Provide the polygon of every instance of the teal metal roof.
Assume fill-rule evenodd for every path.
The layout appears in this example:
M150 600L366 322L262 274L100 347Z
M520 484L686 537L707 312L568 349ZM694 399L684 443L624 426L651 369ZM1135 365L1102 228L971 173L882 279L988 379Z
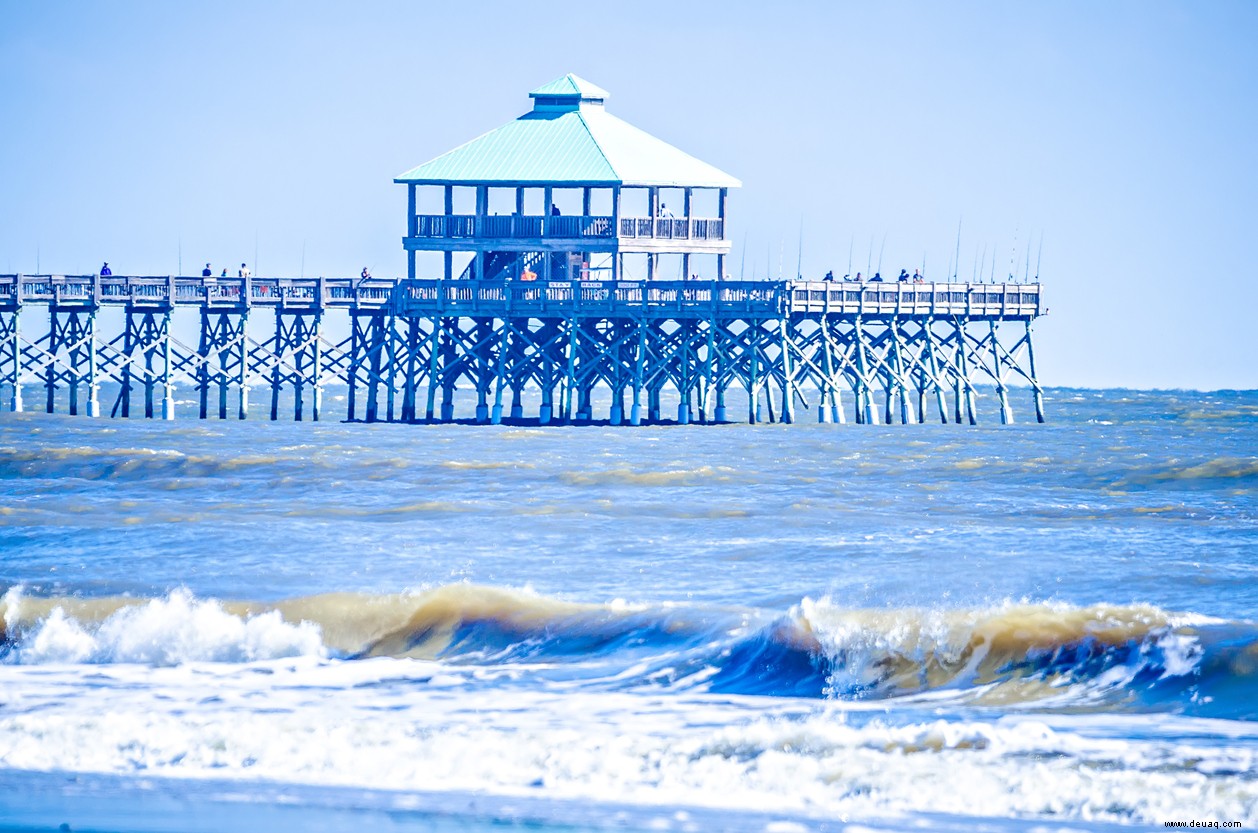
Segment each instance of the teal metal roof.
M437 184L564 185L692 187L740 187L740 181L606 112L601 103L588 100L606 98L609 93L573 75L567 75L530 93L537 101L533 111L394 178L397 183ZM552 102L555 97L572 97L570 104L557 106Z
M609 97L609 92L573 74L569 73L529 93L530 97L571 96L577 96L588 99L605 99Z

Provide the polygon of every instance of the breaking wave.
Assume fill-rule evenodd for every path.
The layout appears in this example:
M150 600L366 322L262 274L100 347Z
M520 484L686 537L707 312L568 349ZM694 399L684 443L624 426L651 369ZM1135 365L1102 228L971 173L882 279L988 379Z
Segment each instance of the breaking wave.
M267 604L196 599L184 590L155 599L36 598L11 589L1 603L0 658L14 664L242 662L297 656L351 660L384 657L435 660L449 665L514 667L602 686L849 700L948 699L976 707L1164 711L1247 720L1258 719L1258 625L1168 612L1149 606L1011 604L978 610L846 609L829 600L805 599L786 612L663 605L583 604L502 588L457 583L409 595L326 594Z

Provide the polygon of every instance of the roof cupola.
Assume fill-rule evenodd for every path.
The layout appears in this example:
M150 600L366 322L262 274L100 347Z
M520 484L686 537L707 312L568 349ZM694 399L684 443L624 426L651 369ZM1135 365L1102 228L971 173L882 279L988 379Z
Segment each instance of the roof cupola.
M574 110L592 107L602 107L609 93L605 90L573 74L569 73L530 92L530 96L534 101L534 112L557 112Z

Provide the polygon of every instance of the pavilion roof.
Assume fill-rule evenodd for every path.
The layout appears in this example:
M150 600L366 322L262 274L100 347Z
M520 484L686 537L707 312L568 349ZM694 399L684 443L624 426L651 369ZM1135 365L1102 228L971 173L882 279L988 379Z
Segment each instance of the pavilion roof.
M570 73L531 92L535 108L514 120L395 178L398 183L469 185L473 184L577 186L740 187L739 180L606 112L602 104L608 92Z

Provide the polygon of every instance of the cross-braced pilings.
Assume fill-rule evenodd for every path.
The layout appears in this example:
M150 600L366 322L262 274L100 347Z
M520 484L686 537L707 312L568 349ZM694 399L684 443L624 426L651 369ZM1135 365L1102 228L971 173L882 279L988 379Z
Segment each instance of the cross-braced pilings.
M605 282L222 279L0 276L0 385L10 389L10 410L24 409L23 389L40 384L50 413L64 395L74 415L85 392L88 415L100 415L99 392L105 382L117 386L110 415L130 417L133 400L143 403L144 417L175 418L175 388L193 389L200 418L247 418L253 388L269 392L269 419L279 419L291 399L292 419L321 419L328 386L344 387L347 419L370 421L470 421L489 423L525 419L526 399L541 424L605 420L613 424L798 421L807 410L823 421L859 423L978 422L978 400L991 394L1002 423L1012 422L1011 385L1029 387L1035 418L1044 421L1043 396L1035 374L1031 324L1040 311L1039 285L903 284L804 282ZM122 325L102 335L102 310L122 311ZM31 338L30 308L43 307L48 325ZM330 317L347 333L331 336Z

